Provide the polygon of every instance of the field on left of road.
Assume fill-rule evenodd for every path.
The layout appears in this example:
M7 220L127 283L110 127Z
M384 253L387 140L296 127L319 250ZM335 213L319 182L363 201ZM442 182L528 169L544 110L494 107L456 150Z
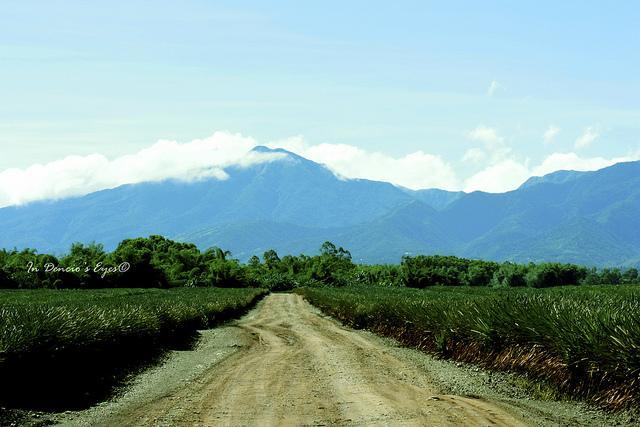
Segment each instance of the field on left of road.
M208 328L228 319L241 315L254 305L267 291L260 289L181 288L174 289L30 290L0 291L0 375L3 385L0 391L0 407L35 409L62 409L86 407L106 397L127 375L162 355L167 349L186 348L196 339L198 330Z

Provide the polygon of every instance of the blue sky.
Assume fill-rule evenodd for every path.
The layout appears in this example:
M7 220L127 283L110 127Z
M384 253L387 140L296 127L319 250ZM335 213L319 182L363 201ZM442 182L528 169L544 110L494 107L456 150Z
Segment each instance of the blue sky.
M50 162L67 156L99 153L111 159L149 147L161 138L186 142L222 131L241 134L264 144L302 135L307 152L317 145L344 145L399 160L415 152L436 157L449 167L455 181L433 181L433 185L471 189L469 178L505 161L517 162L532 174L553 154L574 155L566 167L637 157L640 147L640 5L635 2L512 2L502 1L470 2L303 2L119 1L115 2L27 1L2 3L0 14L0 170ZM408 180L397 179L397 183L411 186ZM523 169L512 180L522 180ZM485 178L501 180L499 173Z

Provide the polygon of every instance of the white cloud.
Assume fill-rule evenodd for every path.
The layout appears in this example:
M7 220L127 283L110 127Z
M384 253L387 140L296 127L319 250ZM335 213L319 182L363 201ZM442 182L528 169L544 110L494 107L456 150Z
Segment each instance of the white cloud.
M480 125L466 134L469 139L483 144L484 150L477 148L472 148L465 153L463 160L481 160L481 158L488 160L490 164L495 164L507 159L512 150L506 144L504 139L495 128Z
M467 133L468 138L472 140L482 142L487 149L492 149L500 147L504 144L504 140L498 133L496 129L484 126L479 126L472 130Z
M487 158L487 155L485 151L479 148L471 148L466 151L463 156L462 161L477 164L484 162Z
M514 159L507 159L487 167L464 181L463 191L474 191L478 190L490 192L503 192L516 189L529 178L533 176L540 176L560 170L592 171L604 168L617 163L640 160L640 151L628 155L609 159L601 157L584 158L573 152L563 153L554 153L548 156L537 166L529 167L529 161L521 162Z
M492 165L473 175L464 182L464 191L483 191L496 193L508 191L515 189L521 184L530 176L530 172L527 166L512 159L508 159Z
M560 128L554 125L550 125L544 133L543 136L544 141L546 144L550 144L554 142L556 137L560 131Z
M504 91L505 87L495 80L493 80L487 89L487 95L491 97L498 91L503 89Z
M570 152L568 153L554 153L545 158L542 163L532 170L532 176L540 176L560 170L591 171L601 169L617 163L628 161L632 161L640 159L640 153L635 153L625 156L607 159L602 157L582 158L576 153Z
M93 154L86 156L71 156L45 164L36 164L24 169L10 169L0 172L0 206L19 204L42 199L55 199L86 194L98 190L116 187L120 185L149 181L156 181L170 178L189 181L211 177L219 179L226 179L227 175L224 168L233 164L245 165L257 162L269 161L282 156L264 153L254 153L248 158L246 153L257 144L254 139L225 132L216 132L211 137L182 144L172 141L162 140L153 145L134 154L126 155L111 160L100 154Z
M600 133L594 126L590 126L585 129L583 133L575 142L575 148L580 149L585 148L589 146L600 136Z
M640 153L609 159L600 157L584 158L575 153L554 153L545 158L540 164L530 168L528 159L523 162L515 158L511 149L496 129L484 126L479 126L466 134L469 139L483 143L484 149L474 148L467 150L461 160L478 164L485 162L486 166L480 171L463 181L463 188L466 192L479 190L491 192L502 192L516 189L531 176L539 176L559 170L591 171L603 168L619 162L640 159ZM592 143L599 135L599 131L593 127L588 127L576 143L576 148L583 148ZM543 135L544 141L550 144L561 130L556 126L550 125Z
M311 160L324 164L335 173L346 178L361 178L385 181L413 189L433 188L456 189L459 184L453 168L439 156L418 151L399 157L394 157L378 152L370 152L354 146L345 144L329 144L307 145L301 137L297 137L268 144L272 147L280 147L296 153Z

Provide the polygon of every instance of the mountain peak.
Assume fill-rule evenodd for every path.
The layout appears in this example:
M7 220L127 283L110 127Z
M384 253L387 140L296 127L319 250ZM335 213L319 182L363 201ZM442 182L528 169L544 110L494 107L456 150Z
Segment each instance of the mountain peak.
M285 150L280 149L276 149L270 148L266 146L258 145L260 146L256 146L250 150L253 152L262 153L269 153L285 151Z
M288 156L290 156L294 158L298 158L302 159L302 157L294 153L289 151L282 148L272 148L265 146L255 146L251 151L251 152L258 153L267 153L271 154L276 153L284 154Z
M313 161L285 149L281 148L273 148L265 146L256 146L248 153L255 153L261 155L269 154L274 155L279 155L279 160L287 160L295 164L303 164L309 166L319 167L323 166Z

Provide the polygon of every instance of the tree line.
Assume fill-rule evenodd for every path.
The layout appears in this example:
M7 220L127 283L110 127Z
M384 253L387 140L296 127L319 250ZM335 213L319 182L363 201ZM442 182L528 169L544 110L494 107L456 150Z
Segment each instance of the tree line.
M350 251L325 241L317 255L288 255L280 257L275 250L268 250L261 257L253 256L245 264L234 258L229 252L215 247L202 251L194 244L173 241L161 236L123 240L113 252L106 252L101 244L74 243L67 254L57 257L47 254L39 254L34 250L0 250L0 288L21 289L44 288L82 288L87 289L117 287L125 288L146 287L262 287L277 291L306 286L341 286L354 285L424 287L435 286L548 287L553 286L604 284L611 285L639 283L640 279L637 269L589 268L572 264L553 263L519 264L509 262L501 263L448 256L404 256L400 264L378 265L366 265L353 263Z

